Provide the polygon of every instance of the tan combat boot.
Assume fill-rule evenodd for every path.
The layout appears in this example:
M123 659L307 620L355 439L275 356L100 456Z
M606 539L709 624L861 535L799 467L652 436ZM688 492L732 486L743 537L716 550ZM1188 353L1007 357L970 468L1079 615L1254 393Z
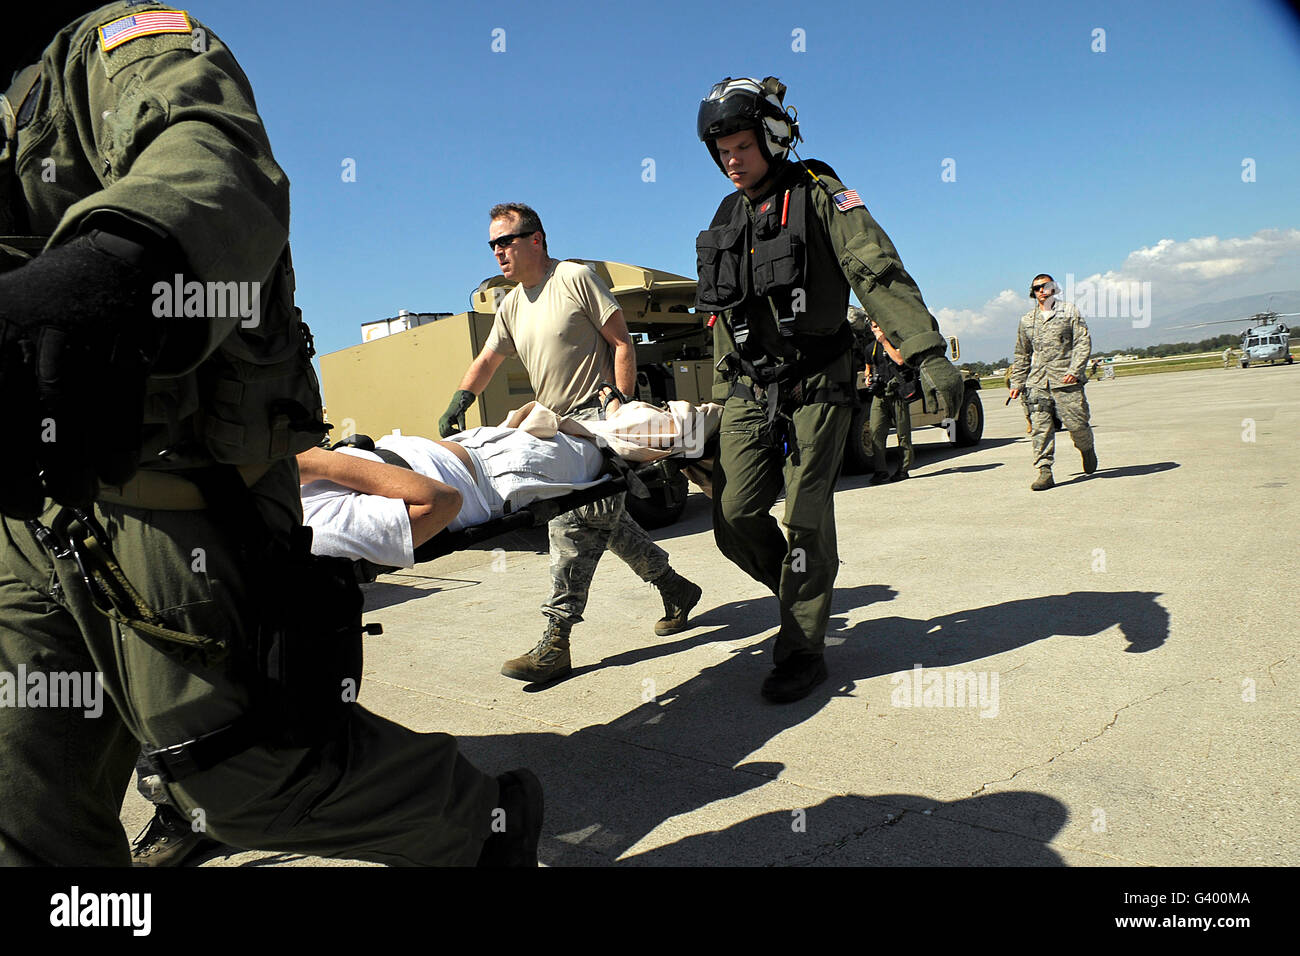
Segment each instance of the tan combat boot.
M689 614L702 597L702 589L676 572L670 569L661 581L655 585L660 589L666 615L655 624L655 633L659 636L668 636L686 629Z
M501 674L511 678L532 683L547 683L568 675L572 671L569 644L570 625L557 619L548 617L548 624L541 639L533 649L523 656L507 661L501 669Z
M1040 467L1038 476L1031 485L1031 490L1038 491L1049 489L1054 486L1054 481L1051 468L1047 467Z

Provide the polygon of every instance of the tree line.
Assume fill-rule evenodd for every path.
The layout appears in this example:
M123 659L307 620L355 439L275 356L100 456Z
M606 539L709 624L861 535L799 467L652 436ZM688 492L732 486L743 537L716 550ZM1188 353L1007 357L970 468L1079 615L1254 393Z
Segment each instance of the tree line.
M1240 333L1225 333L1214 337L1194 342L1166 343L1142 347L1117 348L1106 351L1093 351L1092 358L1105 358L1117 355L1135 355L1141 358L1160 358L1182 354L1215 351L1221 351L1230 346L1239 349L1241 338ZM1010 366L1012 360L1006 356L994 362L967 362L959 364L959 368L972 372L982 377L991 376L999 370Z

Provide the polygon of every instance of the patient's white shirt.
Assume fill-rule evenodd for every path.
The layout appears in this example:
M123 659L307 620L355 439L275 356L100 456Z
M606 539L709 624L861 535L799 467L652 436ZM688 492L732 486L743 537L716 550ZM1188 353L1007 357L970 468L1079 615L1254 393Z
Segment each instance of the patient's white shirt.
M597 478L604 460L593 442L560 434L546 440L514 428L478 427L453 436L467 450L482 480L476 483L459 458L432 440L416 436L386 435L375 441L376 447L397 453L418 473L455 487L462 495L461 510L447 528L454 531L482 523L539 500L586 488L607 478ZM301 486L304 523L313 529L312 551L317 554L364 559L383 566L412 567L415 559L409 516L404 500L364 494L322 479ZM373 453L348 446L337 451L376 461L383 461Z
M408 510L404 501L377 495L362 494L330 481L318 480L301 487L304 523L313 529L312 551L317 554L365 559L384 566L409 567L414 564L413 540ZM462 495L462 509L448 527L453 531L494 518L492 508L461 461L452 453L431 440L415 436L386 435L376 441L376 446L401 456L417 473L455 487ZM346 446L337 452L379 462L383 459L371 452Z

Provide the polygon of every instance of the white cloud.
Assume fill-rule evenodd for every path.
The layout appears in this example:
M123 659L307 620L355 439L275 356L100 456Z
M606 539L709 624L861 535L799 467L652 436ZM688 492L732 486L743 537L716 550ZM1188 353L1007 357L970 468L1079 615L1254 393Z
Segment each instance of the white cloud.
M1164 279L1216 281L1230 276L1256 274L1271 269L1282 257L1300 253L1300 229L1278 230L1260 230L1250 237L1221 239L1216 236L1199 237L1181 241L1162 239L1153 246L1141 248L1129 254L1119 271L1121 278L1155 282Z
M1059 272L1056 277L1065 290L1065 298L1080 306L1090 321L1115 320L1140 329L1151 323L1153 300L1162 315L1197 302L1224 299L1258 290L1258 284L1282 281L1293 286L1290 260L1300 257L1300 229L1267 229L1244 238L1208 236L1179 240L1165 238L1128 254L1120 267L1084 277ZM1030 306L1025 296L1005 289L976 309L939 308L935 313L945 334L1004 335Z
M1007 328L1014 330L1016 321L1027 311L1026 298L1009 289L1005 289L977 309L963 309L941 308L934 312L944 335L980 335L986 333L1004 333Z

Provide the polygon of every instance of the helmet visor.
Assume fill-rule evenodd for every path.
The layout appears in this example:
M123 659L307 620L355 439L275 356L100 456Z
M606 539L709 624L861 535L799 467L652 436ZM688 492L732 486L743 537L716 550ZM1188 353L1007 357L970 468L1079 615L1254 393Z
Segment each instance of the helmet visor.
M699 139L704 142L747 129L754 129L760 126L763 113L756 94L743 90L734 90L723 98L713 98L723 84L719 84L710 91L710 96L701 102L697 119L697 134Z

